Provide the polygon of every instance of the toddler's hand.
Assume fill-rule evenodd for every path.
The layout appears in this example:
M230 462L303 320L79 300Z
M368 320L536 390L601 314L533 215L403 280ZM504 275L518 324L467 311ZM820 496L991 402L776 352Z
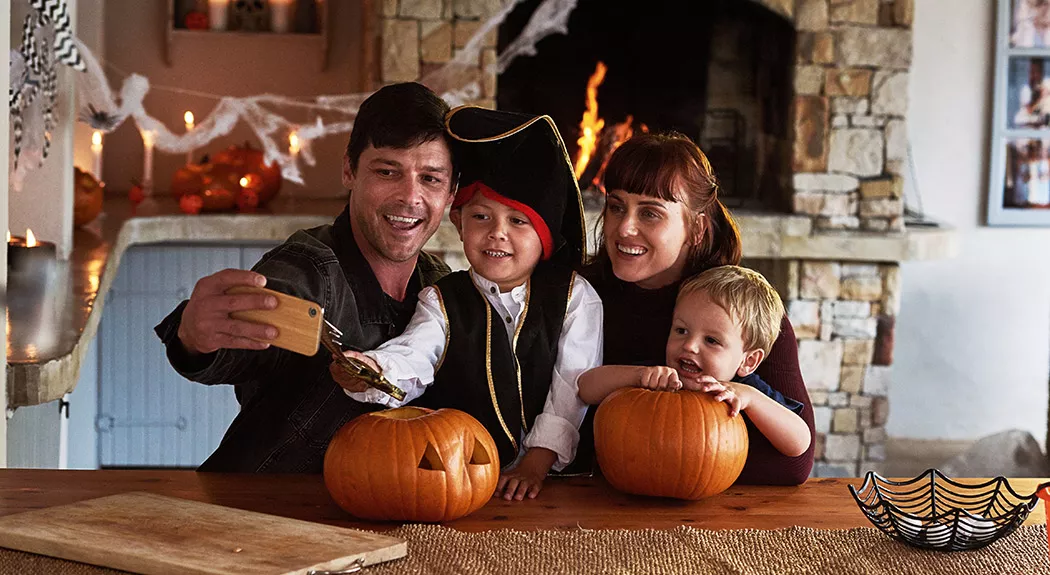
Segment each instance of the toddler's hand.
M541 473L536 470L530 470L520 465L516 468L501 474L493 497L501 497L508 501L512 500L522 501L527 495L531 500L538 495L542 488L546 473Z
M738 392L738 385L731 382L723 382L704 380L698 384L697 390L706 393L713 395L715 400L726 403L729 408L731 417L734 417L747 407L746 393L743 398Z
M353 392L362 392L367 390L368 386L365 381L350 374L336 362L336 357L334 354L329 369L331 376L336 383L348 391ZM348 350L343 352L344 356L356 359L366 364L375 370L380 371L379 367L374 360L362 353Z
M682 388L682 383L675 369L665 366L643 367L640 377L640 387L656 390L676 391Z

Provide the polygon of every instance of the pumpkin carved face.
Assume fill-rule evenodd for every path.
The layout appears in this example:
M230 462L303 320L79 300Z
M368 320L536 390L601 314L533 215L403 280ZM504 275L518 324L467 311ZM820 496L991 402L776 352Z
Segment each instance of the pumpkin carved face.
M232 146L213 155L210 161L214 164L228 164L238 169L242 175L250 173L257 174L263 182L257 191L260 205L265 205L277 194L281 187L283 181L280 167L277 163L266 163L263 151L252 147L247 141L243 146Z
M493 496L499 475L499 465L496 447L487 430L475 419L464 412L452 409L431 410L417 407L403 407L362 415L349 422L335 434L328 447L324 463L325 484L334 501L349 513L363 519L428 522L450 521L467 515L483 506Z
M749 441L743 417L729 417L727 406L704 393L691 391L668 392L636 388L624 388L613 393L602 402L595 415L594 424L595 452L604 477L616 488L627 493L695 500L718 494L733 484L742 471L747 456Z

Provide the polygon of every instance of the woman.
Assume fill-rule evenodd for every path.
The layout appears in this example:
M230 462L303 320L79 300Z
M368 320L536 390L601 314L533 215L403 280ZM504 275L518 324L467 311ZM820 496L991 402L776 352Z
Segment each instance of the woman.
M680 135L640 135L626 142L610 157L605 173L606 203L598 236L602 243L595 259L583 272L601 296L604 306L604 364L609 365L663 365L677 291L683 280L711 267L738 264L741 258L740 236L733 220L717 198L717 183L707 158L693 142ZM788 457L781 454L749 424L750 449L739 483L793 485L805 482L813 465L813 442L801 456ZM813 438L813 410L798 367L797 345L791 325L785 315L778 339L756 373L775 390L804 404L802 415ZM589 462L594 445L590 413L582 428L579 461Z

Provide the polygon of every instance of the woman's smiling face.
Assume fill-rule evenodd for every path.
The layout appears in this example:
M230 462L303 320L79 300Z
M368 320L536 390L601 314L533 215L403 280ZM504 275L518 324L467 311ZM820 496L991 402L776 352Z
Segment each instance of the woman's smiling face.
M603 228L606 248L615 274L618 278L626 282L636 283L640 288L653 289L665 286L681 279L688 259L691 246L692 227L688 221L691 213L684 203L664 200L654 197L617 190L611 190L607 192Z

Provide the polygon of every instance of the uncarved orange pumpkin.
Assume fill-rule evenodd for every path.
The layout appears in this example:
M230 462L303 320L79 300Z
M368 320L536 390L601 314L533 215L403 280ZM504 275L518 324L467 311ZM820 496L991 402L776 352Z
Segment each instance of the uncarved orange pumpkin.
M741 416L729 417L727 406L705 393L690 391L669 392L635 388L624 388L613 393L600 404L594 419L595 450L602 473L612 486L627 493L695 500L720 493L734 483L743 469L749 446L746 426Z
M87 224L94 220L101 212L103 204L104 184L98 180L91 174L74 167L74 226L79 227Z
M365 519L430 522L450 521L467 515L483 506L493 495L499 476L499 461L495 443L485 428L473 417L459 410L449 409L432 410L410 406L362 415L349 422L334 435L327 449L324 462L324 478L327 489L337 504L352 515Z

